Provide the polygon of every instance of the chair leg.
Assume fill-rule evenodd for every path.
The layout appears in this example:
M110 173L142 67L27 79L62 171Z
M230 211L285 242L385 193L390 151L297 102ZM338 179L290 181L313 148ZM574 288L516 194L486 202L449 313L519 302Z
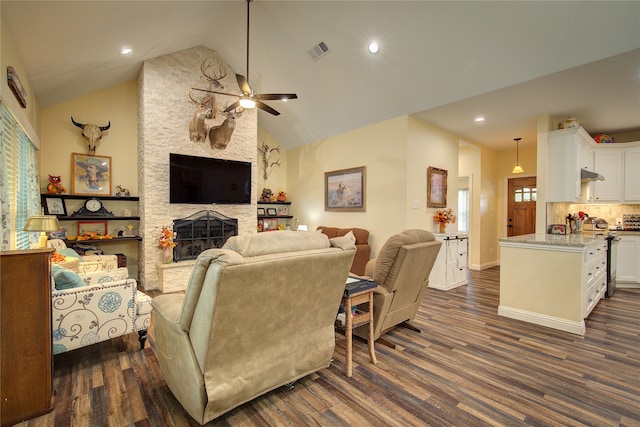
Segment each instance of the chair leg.
M140 345L140 349L143 350L144 348L147 337L147 330L142 330L138 331Z
M382 337L379 337L377 341L375 342L386 346L392 349L396 349L396 345Z
M421 330L407 322L403 322L398 325L408 329L416 332L421 333Z

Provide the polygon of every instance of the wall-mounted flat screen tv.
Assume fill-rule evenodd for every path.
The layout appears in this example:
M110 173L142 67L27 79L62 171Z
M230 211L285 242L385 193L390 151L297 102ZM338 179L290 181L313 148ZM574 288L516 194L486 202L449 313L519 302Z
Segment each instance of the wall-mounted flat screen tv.
M251 204L251 163L249 162L200 157L170 153L170 203L205 204Z

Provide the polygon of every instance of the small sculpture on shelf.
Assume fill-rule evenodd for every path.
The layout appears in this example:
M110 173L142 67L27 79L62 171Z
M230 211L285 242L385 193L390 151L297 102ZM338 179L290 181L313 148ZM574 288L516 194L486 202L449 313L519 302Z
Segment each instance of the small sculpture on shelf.
M280 202L285 202L286 200L286 192L280 190L277 196L277 201Z
M117 185L116 188L116 196L119 197L130 197L130 191L120 185Z
M53 176L49 174L49 183L47 186L47 194L61 194L66 193L66 189L61 183L61 177L59 176Z
M269 203L272 201L273 193L271 189L263 188L261 198L261 202L268 203Z

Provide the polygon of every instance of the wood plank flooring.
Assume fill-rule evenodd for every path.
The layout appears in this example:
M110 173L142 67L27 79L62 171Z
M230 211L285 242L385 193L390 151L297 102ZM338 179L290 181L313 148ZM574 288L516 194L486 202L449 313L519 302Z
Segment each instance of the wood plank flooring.
M385 336L397 345L396 350L376 343L377 365L370 364L366 343L354 340L354 367L352 379L344 375L345 338L337 333L334 361L330 367L297 382L294 389L279 388L220 417L209 424L219 426L600 426L640 426L640 289L630 290L618 289L613 299L601 301L589 319L584 337L497 316L499 289L499 271L498 267L480 272L470 272L470 284L447 292L429 288L414 324L423 330L421 334L398 327ZM143 351L137 351L137 335L131 335L56 356L54 360L54 385L58 395L57 407L50 414L22 423L18 426L197 426L175 399L163 381L153 350L147 345Z

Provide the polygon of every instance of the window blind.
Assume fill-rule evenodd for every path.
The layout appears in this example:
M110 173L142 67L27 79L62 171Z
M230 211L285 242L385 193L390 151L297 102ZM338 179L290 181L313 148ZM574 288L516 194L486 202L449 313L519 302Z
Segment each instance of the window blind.
M2 218L2 249L28 249L30 245L30 238L36 239L35 234L22 231L29 216L40 214L39 182L38 173L37 154L34 146L18 124L4 104L0 104L0 121L1 153L0 158L2 169L2 175L0 179L0 190Z

